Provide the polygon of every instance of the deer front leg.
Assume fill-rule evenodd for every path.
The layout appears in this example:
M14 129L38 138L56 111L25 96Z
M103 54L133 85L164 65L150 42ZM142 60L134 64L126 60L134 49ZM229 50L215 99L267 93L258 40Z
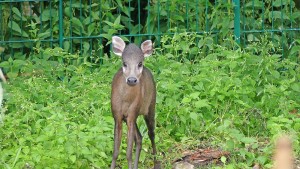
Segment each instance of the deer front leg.
M132 169L132 155L133 143L135 135L135 120L137 119L127 118L127 125L128 129L127 136L127 150L126 154L128 163L128 169Z
M114 142L113 159L111 165L111 169L115 169L116 165L116 161L118 157L121 141L122 133L122 119L116 119L115 117L114 137Z
M135 139L136 149L136 153L134 165L134 169L138 169L138 166L139 158L142 146L142 136L137 126L136 121L135 124Z

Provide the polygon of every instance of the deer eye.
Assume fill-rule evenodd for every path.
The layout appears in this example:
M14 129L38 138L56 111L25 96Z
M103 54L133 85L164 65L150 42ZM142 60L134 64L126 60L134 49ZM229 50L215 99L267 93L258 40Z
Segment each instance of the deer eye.
M142 62L139 62L138 66L139 68L142 67Z
M124 61L123 63L123 67L127 67L127 65Z

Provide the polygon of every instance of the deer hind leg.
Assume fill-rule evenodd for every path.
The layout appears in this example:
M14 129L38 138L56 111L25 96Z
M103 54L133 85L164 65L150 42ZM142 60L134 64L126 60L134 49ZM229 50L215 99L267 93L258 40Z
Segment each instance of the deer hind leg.
M149 114L145 116L144 117L148 130L148 134L152 145L152 153L154 160L153 158L154 162L154 169L158 169L162 168L160 167L160 163L161 162L157 161L156 157L157 151L156 152L155 136L155 131L154 133L155 125L155 120L154 109L153 112L149 112Z

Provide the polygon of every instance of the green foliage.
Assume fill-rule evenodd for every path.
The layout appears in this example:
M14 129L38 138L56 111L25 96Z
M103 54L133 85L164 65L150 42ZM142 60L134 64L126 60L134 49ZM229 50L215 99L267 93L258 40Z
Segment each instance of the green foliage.
M253 0L248 0L241 4L241 14L242 12L241 20L242 26L244 31L261 30L269 30L266 32L270 32L267 37L269 41L271 41L275 48L283 50L283 52L277 52L282 53L285 57L288 56L295 58L299 57L290 55L288 54L295 45L295 37L299 36L299 31L284 31L294 28L296 28L295 24L299 22L300 11L296 6L297 0L293 1L287 0L267 0L263 1ZM261 40L261 33L254 31L246 34L242 37L242 42L246 45L255 41Z
M157 42L160 44L161 34L172 34L180 32L196 32L211 38L206 41L199 42L199 45L209 42L209 45L216 44L226 46L229 39L233 39L234 21L234 5L232 1L200 0L188 1L184 0L150 1L135 1L127 0L123 1L117 0L110 1L96 0L86 1L74 0L63 2L63 33L64 39L63 46L65 51L85 56L92 63L98 64L103 62L104 53L108 52L111 37L116 34L129 35L129 38L123 37L127 40L138 42L145 38L139 35L154 35ZM2 55L4 60L8 60L11 56L27 54L36 49L42 48L54 48L58 46L59 32L59 1L43 1L35 2L0 3L1 20L0 35L1 40L6 42L0 44L0 49L14 49L12 50L6 50ZM246 0L241 3L241 21L240 21L242 32L241 42L244 47L252 43L263 39L261 31L269 32L267 35L268 40L273 42L274 47L280 49L275 52L294 59L298 59L297 47L298 42L292 40L299 35L299 31L287 31L287 29L292 29L297 27L300 13L296 2L289 0L280 0L275 1L267 0L263 2L256 0ZM8 41L15 41L9 44Z
M65 72L65 78L68 74L69 66L57 65L51 68L51 61L44 62L31 62L27 66L27 70L20 75L22 77L12 78L6 89L7 93L7 98L5 117L0 129L1 141L1 150L0 166L7 168L21 168L26 166L30 166L36 168L45 168L49 167L60 168L85 168L92 167L102 168L107 165L110 159L110 152L112 148L112 138L113 118L111 117L110 108L109 93L110 89L109 82L103 79L103 74L107 74L106 80L110 80L111 75L105 72L112 68L107 68L96 73L92 73L78 66L73 70L73 74L62 80L56 79L62 75L61 71ZM29 69L36 69L36 63L39 67L36 74ZM25 73L33 73L28 75Z
M155 55L145 61L146 65L153 71L157 84L157 117L156 140L159 152L159 156L165 168L172 168L172 161L182 155L178 152L198 146L211 146L228 150L231 154L230 159L221 158L225 168L248 168L257 162L266 168L270 168L273 141L280 133L288 133L293 137L295 153L298 158L300 154L299 140L300 122L292 112L300 108L299 64L291 59L282 59L274 53L274 45L266 39L262 41L254 43L243 50L235 45L234 41L228 39L227 43L229 47L206 43L212 39L204 35L183 33L172 36L162 36L161 48L156 48ZM1 65L9 72L10 80L5 86L6 92L4 109L1 114L0 140L0 168L20 168L24 167L45 168L49 167L70 168L108 168L111 160L113 145L113 128L114 124L110 109L110 84L113 75L121 65L119 58L108 59L100 68L88 61L81 62L82 58L77 55L70 54L59 48L40 50L23 61L11 59ZM151 168L151 144L147 135L147 129L143 120L139 118L138 124L144 139L140 162L140 168ZM118 162L122 166L126 166L126 127L124 127L121 151Z
M280 55L272 54L273 46L268 40L255 44L251 45L244 50L233 50L229 48L212 45L212 51L207 53L208 55L203 58L198 50L192 51L196 44L191 35L183 34L175 34L174 37L163 37L162 40L164 48L155 50L159 58L152 63L155 64L152 68L158 72L158 86L159 90L158 99L158 104L163 109L158 112L167 112L166 115L158 116L158 123L167 130L169 135L174 135L174 139L178 141L190 137L209 142L214 145L220 146L220 143L236 155L237 161L245 161L247 167L257 162L263 165L269 166L270 155L272 151L267 137L272 137L285 132L289 133L295 137L295 146L299 141L299 121L294 119L297 117L289 112L293 110L299 110L300 102L299 97L299 64L287 59L280 61ZM181 55L196 56L192 63ZM181 43L187 45L188 52L185 52L184 47ZM171 42L172 47L168 48L169 42ZM205 37L198 36L198 38L205 39ZM184 39L192 39L191 42ZM176 41L177 38L183 41ZM235 44L229 41L228 44ZM297 151L299 154L299 148L297 147ZM170 39L165 42L164 39Z

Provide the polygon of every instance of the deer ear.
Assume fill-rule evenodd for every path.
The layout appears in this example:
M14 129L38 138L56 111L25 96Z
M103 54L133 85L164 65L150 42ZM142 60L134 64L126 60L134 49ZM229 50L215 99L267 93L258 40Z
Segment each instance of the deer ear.
M112 50L116 55L121 56L122 56L123 51L126 45L124 41L119 37L117 36L113 36L112 39Z
M153 45L151 40L148 40L144 41L141 45L141 49L144 55L144 57L146 57L150 56L153 52Z

